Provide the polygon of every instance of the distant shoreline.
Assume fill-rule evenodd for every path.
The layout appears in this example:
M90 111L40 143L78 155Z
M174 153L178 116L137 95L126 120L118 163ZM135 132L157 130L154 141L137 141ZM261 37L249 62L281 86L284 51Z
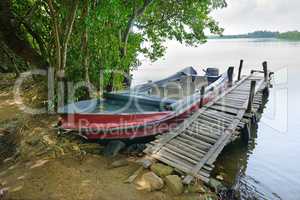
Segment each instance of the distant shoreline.
M300 41L300 32L296 31L292 31L280 33L281 32L262 31L256 31L254 32L245 34L233 35L214 36L209 36L208 39L275 39L291 41Z

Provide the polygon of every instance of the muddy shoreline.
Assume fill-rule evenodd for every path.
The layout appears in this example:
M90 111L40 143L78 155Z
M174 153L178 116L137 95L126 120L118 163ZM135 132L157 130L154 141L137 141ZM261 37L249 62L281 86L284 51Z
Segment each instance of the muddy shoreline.
M28 115L20 111L16 103L13 98L12 89L14 78L8 79L6 77L5 81L12 80L0 89L0 108L0 130L2 131L0 139L3 145L1 145L2 159L0 166L1 199L71 199L144 199L148 200L165 199L202 199L208 197L212 199L217 199L217 196L208 188L200 182L195 184L192 188L186 186L181 189L180 194L174 194L173 190L166 183L166 177L159 177L163 183L162 187L149 192L149 188L144 187L144 174L149 173L150 169L142 169L142 171L132 183L126 183L129 177L136 173L142 166L136 162L144 155L138 154L129 155L126 151L113 158L108 158L103 155L104 145L99 143L90 143L74 136L59 136L53 126L57 120L57 116L49 115ZM24 97L25 101L35 105L41 106L42 97L38 96L41 89L34 85L26 85ZM115 167L111 167L112 163L121 161L119 160L126 160L126 164ZM181 175L174 171L172 176L179 176Z

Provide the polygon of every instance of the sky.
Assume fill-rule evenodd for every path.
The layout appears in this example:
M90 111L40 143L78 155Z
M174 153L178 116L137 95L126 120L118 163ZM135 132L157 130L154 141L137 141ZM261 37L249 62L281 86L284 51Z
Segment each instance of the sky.
M236 34L252 32L256 30L265 30L278 31L282 32L292 30L300 30L300 0L227 0L228 5L226 8L215 10L211 15L219 22L221 27L225 28L224 34Z

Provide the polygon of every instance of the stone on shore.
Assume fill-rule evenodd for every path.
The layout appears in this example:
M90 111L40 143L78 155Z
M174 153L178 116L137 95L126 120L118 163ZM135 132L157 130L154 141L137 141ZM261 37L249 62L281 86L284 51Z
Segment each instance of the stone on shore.
M220 181L223 181L224 179L222 175L218 175L217 177L216 175L216 179Z
M172 194L177 195L178 195L182 194L184 189L181 178L179 176L175 175L168 175L170 176L166 176L165 179L166 184L170 190Z
M159 176L162 177L162 178L172 174L173 172L173 168L163 164L159 163L154 163L156 164L152 164L150 168L151 170L152 171Z
M109 166L110 169L117 168L125 166L126 166L130 163L125 159L119 159L121 160L117 160L111 163Z
M189 185L187 189L189 193L199 193L203 194L207 192L207 191L203 185L196 183L197 184Z
M149 191L149 192L162 189L164 185L164 184L163 180L153 172L146 172L142 177L142 182L143 184L141 189Z

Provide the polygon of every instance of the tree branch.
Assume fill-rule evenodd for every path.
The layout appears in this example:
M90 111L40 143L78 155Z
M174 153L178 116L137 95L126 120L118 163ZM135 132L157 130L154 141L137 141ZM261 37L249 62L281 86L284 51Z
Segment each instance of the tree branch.
M79 2L79 0L74 0L72 3L72 5L70 13L68 17L67 25L66 30L64 34L64 38L62 46L62 60L61 68L63 71L66 65L66 61L67 53L68 44L72 31L75 19L78 6Z
M56 45L55 44L56 50L56 65L57 69L60 69L61 67L61 52L60 35L60 29L59 25L58 18L57 14L53 6L53 4L52 0L48 0L48 6L50 11L51 19L52 17L52 22L54 30L54 37Z
M10 0L1 0L0 3L0 31L1 31L4 38L4 41L6 44L14 53L30 63L34 65L39 68L47 68L48 64L44 61L43 57L37 52L36 51L26 39L22 38L20 38L20 27L16 26L16 20L11 10L11 4Z
M145 0L142 7L140 8L134 8L133 11L132 15L129 19L125 30L123 36L122 42L124 43L124 47L122 52L122 56L126 56L127 52L127 46L128 40L130 33L130 31L133 26L135 20L144 13L146 9L154 0Z

